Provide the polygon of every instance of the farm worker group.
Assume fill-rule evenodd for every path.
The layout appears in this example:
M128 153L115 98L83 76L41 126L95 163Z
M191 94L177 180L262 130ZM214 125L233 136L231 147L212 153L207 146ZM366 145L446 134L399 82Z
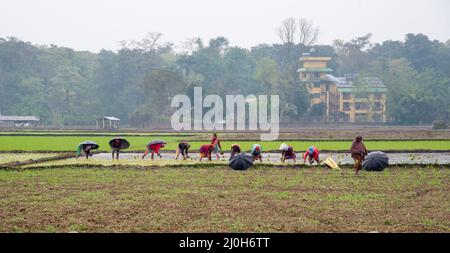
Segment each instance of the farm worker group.
M208 161L212 161L212 153L214 153L217 160L221 159L219 153L224 157L224 154L218 135L214 133L209 144L201 145L199 151L199 162L205 157ZM353 142L350 149L350 153L354 161L354 168L357 175L362 168L362 163L368 153L361 136L357 136ZM151 152L151 159L153 160L155 154L161 158L160 149L165 147L167 143L162 140L153 140L146 145L146 151L142 156L142 160ZM115 138L109 142L112 150L112 159L119 159L120 150L129 148L129 142L122 138ZM94 142L90 141L86 141L77 145L77 150L76 159L80 156L82 150L85 154L87 160L89 156L92 156L91 151L100 147ZM320 165L319 154L319 149L314 146L309 146L303 156L303 162L306 164L307 159L311 165L315 162ZM281 161L292 160L296 163L296 155L293 147L283 142L278 149L281 151ZM191 146L187 141L183 141L178 144L176 151L175 160L178 160L180 154L186 161L189 157L188 152ZM250 154L253 158L253 161L259 160L262 163L262 146L259 144L253 144L251 147ZM236 143L231 145L231 150L230 159L241 152L241 146Z

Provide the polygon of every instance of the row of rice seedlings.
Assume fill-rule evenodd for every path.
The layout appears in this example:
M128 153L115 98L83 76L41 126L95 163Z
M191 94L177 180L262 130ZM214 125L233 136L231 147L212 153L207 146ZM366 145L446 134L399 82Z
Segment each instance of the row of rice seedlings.
M47 157L51 157L56 155L56 153L0 153L0 164L4 164L14 162L21 162L30 160L34 160Z

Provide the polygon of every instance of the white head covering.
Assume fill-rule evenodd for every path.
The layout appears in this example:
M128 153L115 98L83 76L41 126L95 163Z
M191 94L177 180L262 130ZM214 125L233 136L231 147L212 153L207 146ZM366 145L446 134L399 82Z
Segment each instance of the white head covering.
M285 151L289 149L289 146L287 144L283 143L280 145L279 151L280 150L281 150Z

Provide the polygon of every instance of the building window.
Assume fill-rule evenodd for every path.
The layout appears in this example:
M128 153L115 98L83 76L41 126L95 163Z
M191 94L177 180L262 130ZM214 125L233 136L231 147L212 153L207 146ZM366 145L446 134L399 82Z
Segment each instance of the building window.
M319 77L320 79L320 73L314 73L314 77L318 79Z
M369 107L368 103L359 102L355 102L355 110L368 110L369 108Z
M350 102L344 102L343 105L343 111L350 111Z
M351 99L351 94L347 92L343 92L345 93L342 93L343 97L343 99Z
M343 113L342 116L342 121L347 122L351 121L350 120L350 118L349 114L345 113Z
M374 109L378 111L382 109L382 105L381 102L375 102L374 105Z
M377 100L381 100L382 98L382 93L378 93L380 92L374 94L374 98Z
M367 122L368 120L368 114L364 113L356 113L355 116L355 122Z
M376 113L372 115L372 118L374 122L380 122L384 121L382 119L382 115L380 113Z
M315 82L313 86L315 88L320 88L321 86L322 85L318 82Z

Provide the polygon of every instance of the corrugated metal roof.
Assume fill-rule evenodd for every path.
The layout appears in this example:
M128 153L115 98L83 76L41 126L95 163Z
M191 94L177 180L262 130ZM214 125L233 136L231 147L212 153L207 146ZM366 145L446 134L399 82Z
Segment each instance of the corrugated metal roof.
M38 117L34 116L0 116L0 121L40 121L40 119Z
M300 58L300 61L330 61L331 59L331 57L318 56L304 55Z
M107 116L109 117L104 117L100 119L105 119L115 121L120 121L120 119L115 117Z
M325 75L327 80L332 82L336 83L337 87L348 87L352 86L352 82L345 79L347 78L343 77L336 77L330 74L326 74L328 75Z
M344 75L344 77L336 77L330 74L326 74L326 79L332 82L336 83L337 87L340 88L354 88L354 82L359 79L359 75L355 74L349 75ZM379 88L382 90L386 88L384 84L383 84L381 80L375 77L362 77L360 81L366 84L368 88Z
M363 89L362 92L386 92L388 91L387 88L383 87L376 87L370 86L368 87L364 87L364 91ZM355 86L352 86L348 87L338 87L338 90L341 92L354 92L356 91L356 87Z

